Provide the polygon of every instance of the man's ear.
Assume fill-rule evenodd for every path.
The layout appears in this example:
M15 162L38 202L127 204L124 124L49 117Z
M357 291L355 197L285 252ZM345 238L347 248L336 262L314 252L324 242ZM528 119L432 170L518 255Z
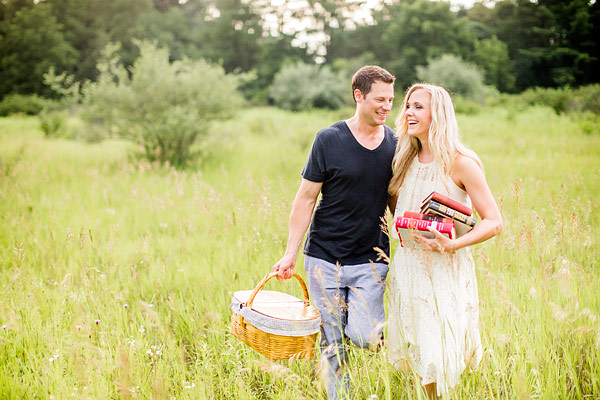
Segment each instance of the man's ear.
M353 91L355 101L358 102L358 101L363 99L363 97L362 93L360 89L355 89L354 92Z

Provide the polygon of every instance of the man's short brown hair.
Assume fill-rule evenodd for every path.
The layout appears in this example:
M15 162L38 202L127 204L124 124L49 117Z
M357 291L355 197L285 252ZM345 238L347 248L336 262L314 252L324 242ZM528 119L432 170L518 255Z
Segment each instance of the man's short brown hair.
M355 102L354 91L358 88L362 93L364 97L370 92L372 84L377 81L393 84L395 81L395 77L385 69L378 66L368 65L360 68L352 77L352 92Z

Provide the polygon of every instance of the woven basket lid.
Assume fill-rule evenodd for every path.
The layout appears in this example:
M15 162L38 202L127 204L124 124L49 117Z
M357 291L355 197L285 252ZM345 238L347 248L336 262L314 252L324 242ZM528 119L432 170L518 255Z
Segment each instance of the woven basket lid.
M265 290L261 290L256 296L252 305L252 310L272 318L295 321L307 321L321 318L319 312L312 306L305 306L303 300L289 294L276 291ZM248 300L252 292L252 289L234 292L232 301L241 305L245 304Z

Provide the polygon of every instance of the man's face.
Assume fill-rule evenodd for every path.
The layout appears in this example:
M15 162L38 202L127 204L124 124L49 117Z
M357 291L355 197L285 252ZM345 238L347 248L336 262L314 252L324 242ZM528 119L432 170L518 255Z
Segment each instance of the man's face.
M381 81L377 81L372 84L371 89L365 97L359 90L355 90L355 98L356 98L359 115L363 121L372 126L378 126L384 124L393 104L394 94L394 88L393 83L386 83Z

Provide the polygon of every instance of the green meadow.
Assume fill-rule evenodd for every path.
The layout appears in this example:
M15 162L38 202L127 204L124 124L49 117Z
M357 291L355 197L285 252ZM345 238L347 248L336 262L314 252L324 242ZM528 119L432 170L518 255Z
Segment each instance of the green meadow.
M269 361L228 333L232 292L253 288L285 251L288 217L303 166L316 130L351 115L352 110L293 113L270 108L251 108L229 121L210 126L212 155L195 168L180 170L150 164L133 156L131 144L116 140L88 143L43 137L37 117L0 118L0 399L324 399L317 360ZM477 115L458 115L463 142L478 153L484 163L488 181L501 209L505 226L500 236L473 248L477 269L484 358L478 370L464 374L451 399L600 399L600 139L600 126L585 124L575 115L557 115L548 108L484 107ZM350 363L352 399L423 399L412 375L394 371L386 361L385 349L377 353L353 348ZM296 281L272 281L267 288L302 295Z

